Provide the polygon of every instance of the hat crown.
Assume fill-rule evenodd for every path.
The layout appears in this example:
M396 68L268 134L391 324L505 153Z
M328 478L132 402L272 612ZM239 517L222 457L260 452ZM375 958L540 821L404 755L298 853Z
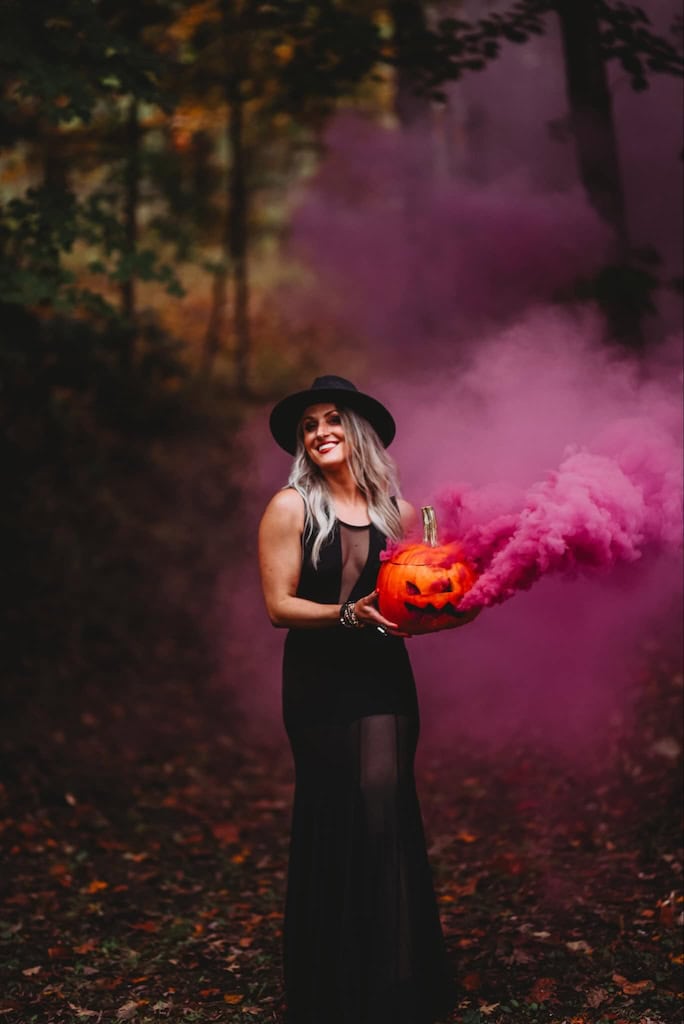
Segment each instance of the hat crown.
M334 375L326 375L315 378L310 390L335 389L358 392L358 390L354 384L347 379Z

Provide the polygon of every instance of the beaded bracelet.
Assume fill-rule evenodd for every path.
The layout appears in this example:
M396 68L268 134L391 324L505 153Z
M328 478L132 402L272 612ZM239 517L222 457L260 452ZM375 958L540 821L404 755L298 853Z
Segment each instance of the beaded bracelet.
M349 599L341 606L339 619L340 624L346 628L354 628L358 629L363 628L363 624L357 616L354 608L355 602Z

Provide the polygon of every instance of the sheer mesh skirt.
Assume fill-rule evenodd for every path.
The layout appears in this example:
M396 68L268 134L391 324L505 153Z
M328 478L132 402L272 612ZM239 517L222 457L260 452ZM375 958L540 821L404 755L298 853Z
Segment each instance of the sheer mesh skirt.
M453 1006L453 994L435 900L413 774L413 763L418 734L418 717L406 714L373 714L342 724L318 724L290 731L296 776L284 936L284 962L289 1024L427 1024Z

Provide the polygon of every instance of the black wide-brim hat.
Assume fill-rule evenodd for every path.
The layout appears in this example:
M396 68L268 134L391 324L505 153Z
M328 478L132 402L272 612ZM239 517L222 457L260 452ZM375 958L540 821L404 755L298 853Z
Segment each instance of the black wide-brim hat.
M295 393L284 398L273 409L270 418L270 429L277 443L290 454L294 454L297 446L297 432L299 423L306 408L312 405L328 401L332 402L339 408L348 408L362 415L375 430L384 446L388 447L395 435L396 429L394 419L387 409L376 399L359 391L352 382L341 377L330 375L316 377L309 389Z

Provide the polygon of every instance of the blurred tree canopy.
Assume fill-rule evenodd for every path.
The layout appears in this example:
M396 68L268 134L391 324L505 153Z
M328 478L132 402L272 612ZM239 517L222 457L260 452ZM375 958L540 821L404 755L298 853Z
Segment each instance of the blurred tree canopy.
M63 0L5 0L0 7L0 377L0 416L10 498L2 507L2 535L6 550L5 598L9 609L4 640L16 671L40 680L85 677L93 666L112 674L123 660L142 665L150 650L179 665L183 650L198 651L200 626L184 614L189 600L210 602L215 569L234 542L234 493L226 483L237 456L230 441L251 391L279 387L289 372L313 365L312 346L292 337L291 355L269 348L270 369L255 368L254 272L279 246L288 229L288 196L317 165L324 127L340 107L360 100L404 129L432 103L446 101L446 85L487 67L507 44L523 45L557 19L563 36L568 100L583 186L616 233L616 265L580 287L611 312L631 297L628 319L632 326L649 303L658 278L652 252L646 265L635 263L626 234L605 64L618 60L635 90L644 90L654 74L682 75L680 44L656 34L642 8L613 0L523 0L469 21L417 0L277 0ZM598 156L585 142L587 111L604 142Z

